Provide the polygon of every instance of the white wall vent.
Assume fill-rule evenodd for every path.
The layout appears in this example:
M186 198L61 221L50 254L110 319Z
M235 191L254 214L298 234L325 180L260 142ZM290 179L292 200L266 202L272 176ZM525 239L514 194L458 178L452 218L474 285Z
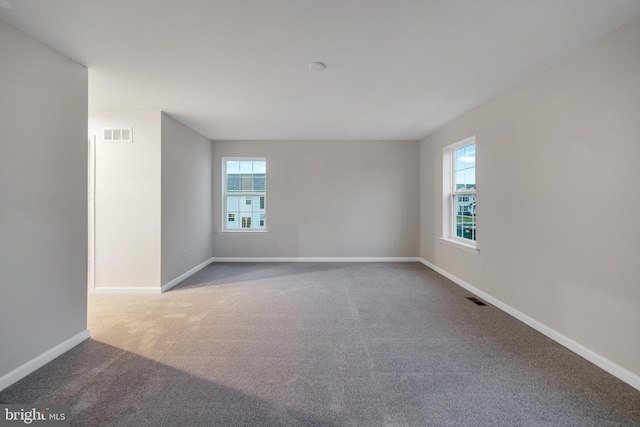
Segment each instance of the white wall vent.
M132 142L132 128L103 128L103 142Z

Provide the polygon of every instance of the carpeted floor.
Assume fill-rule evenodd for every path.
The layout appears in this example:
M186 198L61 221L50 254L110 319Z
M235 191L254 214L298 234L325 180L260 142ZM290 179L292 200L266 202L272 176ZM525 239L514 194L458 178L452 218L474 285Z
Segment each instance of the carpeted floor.
M492 306L479 306L464 298L472 295L419 263L308 263L275 264L223 263L211 265L163 295L91 295L89 302L91 339L0 393L0 403L60 403L72 405L72 425L81 426L346 426L573 426L640 425L640 392Z

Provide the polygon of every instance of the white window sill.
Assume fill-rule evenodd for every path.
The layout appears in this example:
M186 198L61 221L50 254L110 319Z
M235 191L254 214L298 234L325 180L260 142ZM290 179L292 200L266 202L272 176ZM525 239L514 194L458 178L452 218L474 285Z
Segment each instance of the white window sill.
M441 240L445 242L458 247L464 250L476 253L476 254L480 252L480 249L478 248L474 245L463 242L449 238L441 237L438 239Z
M221 231L217 231L218 236L219 235L233 235L237 236L242 235L267 235L271 233L271 231L269 230L246 230L248 231L242 230L223 230Z

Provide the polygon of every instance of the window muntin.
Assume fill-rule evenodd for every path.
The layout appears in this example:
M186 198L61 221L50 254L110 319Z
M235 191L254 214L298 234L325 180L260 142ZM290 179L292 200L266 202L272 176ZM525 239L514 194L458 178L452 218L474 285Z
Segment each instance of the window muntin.
M266 229L265 212L266 184L266 158L223 158L223 216L226 220L223 225L224 231L258 231Z

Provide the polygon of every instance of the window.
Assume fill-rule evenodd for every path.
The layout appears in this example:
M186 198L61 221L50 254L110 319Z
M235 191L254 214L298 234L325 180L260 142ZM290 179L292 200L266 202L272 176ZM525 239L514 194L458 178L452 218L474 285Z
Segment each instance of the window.
M266 167L266 158L223 158L223 216L226 220L223 225L223 231L258 231L265 230Z
M444 196L443 205L444 212L443 219L443 237L475 248L476 240L476 142L474 136L444 148L443 179Z

